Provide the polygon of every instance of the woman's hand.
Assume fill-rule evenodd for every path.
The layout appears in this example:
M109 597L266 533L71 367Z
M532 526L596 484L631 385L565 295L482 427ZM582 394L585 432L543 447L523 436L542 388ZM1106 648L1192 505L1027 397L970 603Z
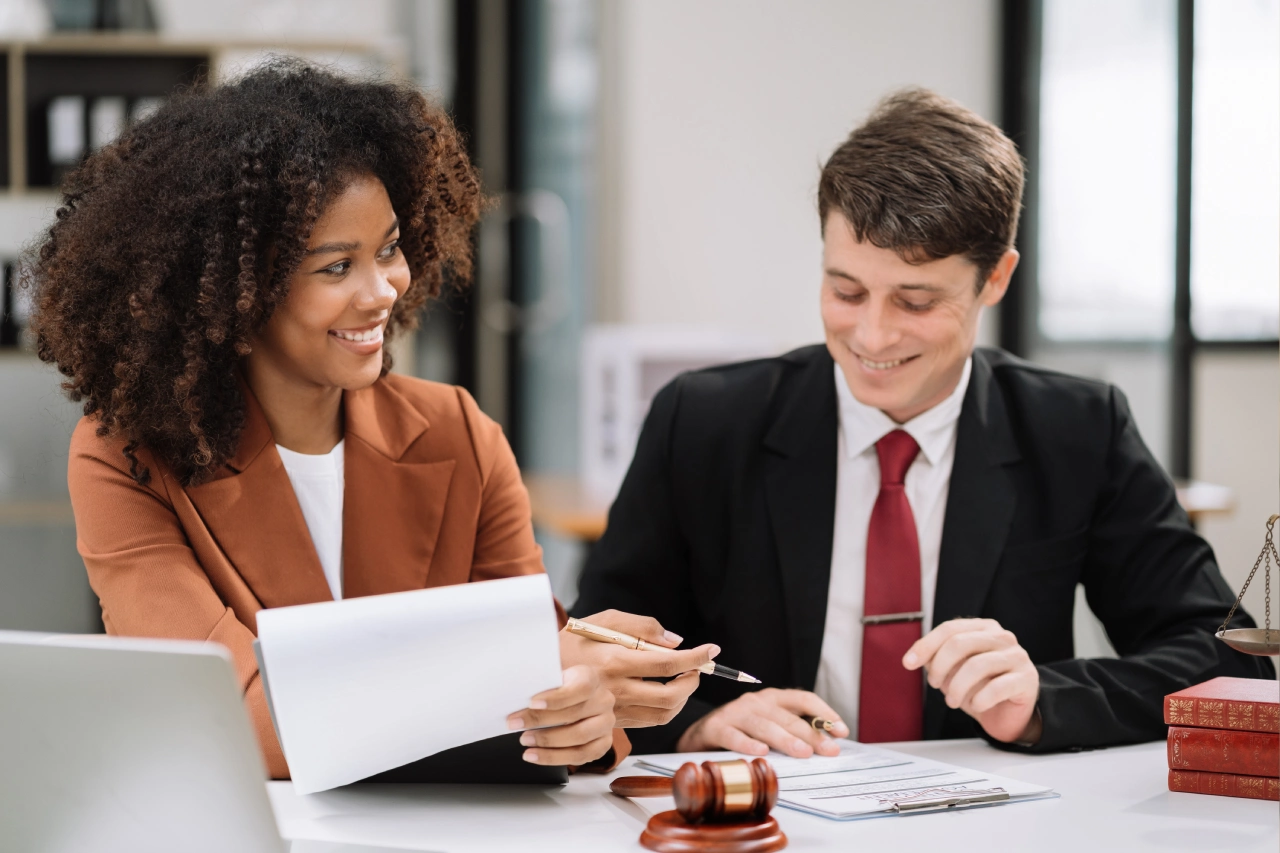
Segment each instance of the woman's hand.
M507 717L510 730L526 729L520 740L528 749L522 754L525 761L541 765L554 766L587 764L605 755L613 744L612 730L615 726L614 696L601 682L595 671L590 666L576 665L563 670L563 686L534 695L528 707Z
M712 660L720 651L716 645L704 645L693 649L671 652L639 651L612 644L593 641L564 631L560 632L561 659L564 665L587 664L598 672L601 681L616 697L614 711L619 727L644 727L665 724L675 717L699 683L697 667ZM682 641L681 637L665 630L657 620L609 609L585 618L586 622L637 637L653 644L673 649ZM643 680L647 678L671 678L665 683Z

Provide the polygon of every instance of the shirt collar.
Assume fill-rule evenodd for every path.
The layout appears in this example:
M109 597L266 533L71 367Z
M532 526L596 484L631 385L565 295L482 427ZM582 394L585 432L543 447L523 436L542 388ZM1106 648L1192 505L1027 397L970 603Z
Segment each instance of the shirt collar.
M838 362L835 366L834 375L839 405L839 418L847 455L851 458L868 451L882 438L894 429L903 429L914 437L929 465L936 465L946 451L953 438L972 370L972 355L965 362L961 377L952 393L940 403L902 425L896 423L880 410L860 402L852 395Z

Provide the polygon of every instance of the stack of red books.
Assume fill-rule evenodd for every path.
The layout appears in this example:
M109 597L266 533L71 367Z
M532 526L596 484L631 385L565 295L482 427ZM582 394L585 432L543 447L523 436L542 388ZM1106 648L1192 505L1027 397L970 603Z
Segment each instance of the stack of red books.
M1280 684L1273 680L1219 677L1166 696L1164 708L1165 722L1170 726L1167 741L1169 773L1168 786L1173 791L1280 801Z

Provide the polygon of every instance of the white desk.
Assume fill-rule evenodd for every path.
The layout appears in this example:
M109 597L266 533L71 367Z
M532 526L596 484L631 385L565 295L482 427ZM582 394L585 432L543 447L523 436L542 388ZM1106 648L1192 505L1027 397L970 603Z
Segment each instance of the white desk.
M785 809L774 812L790 840L789 850L932 850L948 853L1034 850L1038 853L1101 853L1105 851L1264 851L1274 853L1280 848L1280 807L1271 802L1168 792L1164 742L1075 754L1028 756L997 751L978 739L890 745L903 751L1052 786L1061 798L966 811L846 822L830 821ZM575 776L562 790L503 787L362 785L299 798L286 781L269 783L269 792L281 831L287 837L460 853L499 851L642 851L637 839L650 814L673 807L670 797L628 801L608 794L608 776ZM615 775L634 773L630 758Z

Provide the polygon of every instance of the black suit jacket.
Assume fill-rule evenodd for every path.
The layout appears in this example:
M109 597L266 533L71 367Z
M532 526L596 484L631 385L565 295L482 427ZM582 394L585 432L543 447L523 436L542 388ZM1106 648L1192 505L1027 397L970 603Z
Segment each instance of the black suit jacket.
M1275 677L1269 661L1237 654L1212 636L1234 599L1207 543L1194 532L1172 486L1138 434L1123 394L1110 385L1049 371L996 350L977 349L961 413L941 544L933 625L961 616L991 617L1015 634L1039 669L1044 733L1037 750L1096 746L1163 738L1162 699L1166 694L1214 676ZM627 477L611 510L606 532L590 553L573 611L579 617L610 608L654 616L693 645L714 641L725 664L744 669L774 687L814 688L823 638L834 528L838 418L832 359L824 346L811 346L782 356L683 374L655 397ZM680 714L665 727L630 730L637 752L672 751L687 726L750 687L706 677ZM1120 656L1117 660L1074 658L1073 610L1078 583ZM923 736L930 739L976 736L982 731L965 713L947 708L939 690L926 689Z

